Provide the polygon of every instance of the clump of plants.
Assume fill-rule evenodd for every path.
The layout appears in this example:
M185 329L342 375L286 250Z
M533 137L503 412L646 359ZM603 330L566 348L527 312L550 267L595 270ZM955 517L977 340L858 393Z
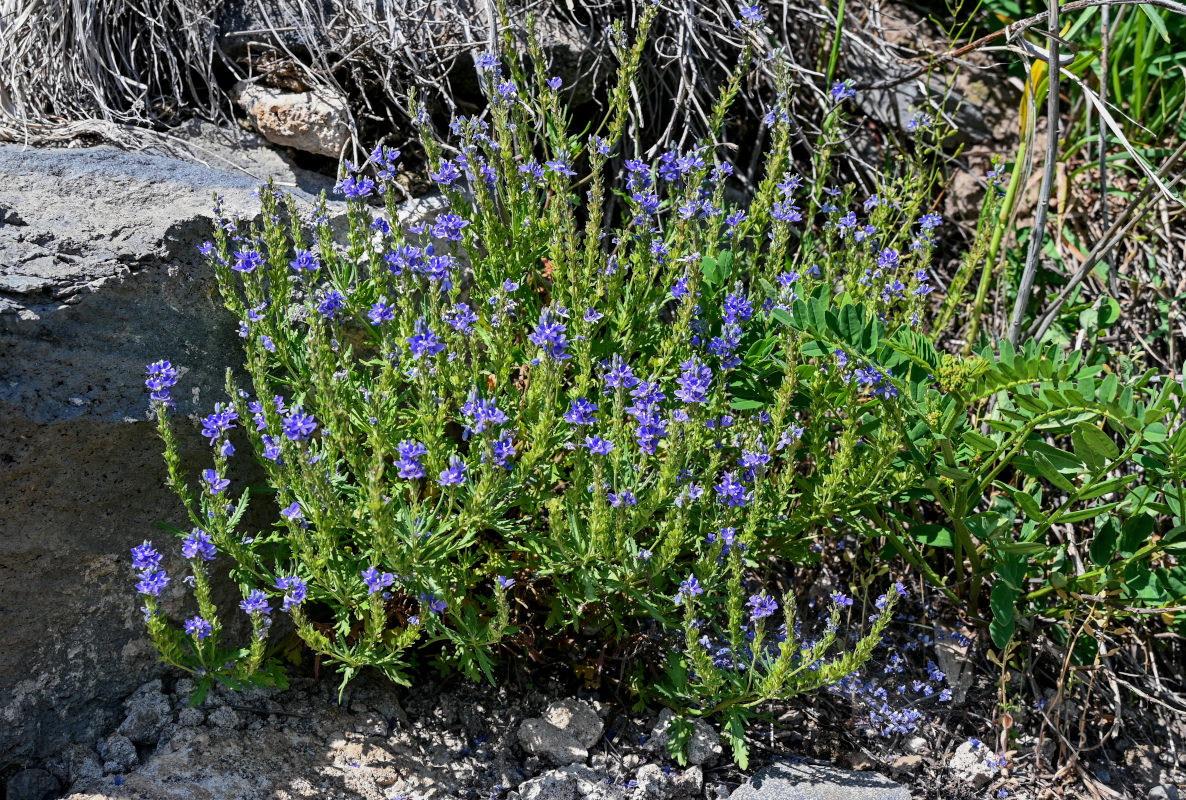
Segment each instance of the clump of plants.
M148 379L171 485L186 506L192 531L180 531L198 612L177 626L157 602L170 579L149 542L132 551L149 632L166 662L227 685L283 683L272 615L286 613L303 645L340 670L343 685L366 666L406 684L424 653L474 679L489 678L502 648L528 625L615 642L642 631L664 643L662 663L634 665L633 686L689 715L719 716L743 763L745 723L762 703L835 684L868 660L905 588L888 576L866 598L835 591L821 619L799 620L784 566L814 559L813 545L840 532L858 534L973 609L986 581L1010 625L1021 597L1016 563L1042 551L1039 540L1073 503L1098 498L1119 453L1093 421L1146 425L1171 409L1166 391L1134 410L1137 395L1098 385L1088 399L1080 365L1031 348L1004 356L942 357L933 343L961 302L959 292L940 301L928 270L940 218L924 206L935 176L922 130L918 158L888 171L876 195L862 198L828 180L828 146L852 90L837 83L821 146L804 179L791 158L792 123L781 98L773 99L764 179L745 203L727 193L731 152L717 143L747 67L749 50L712 109L713 137L690 149L643 159L622 139L631 85L655 10L650 8L623 60L607 119L587 135L574 136L540 54L484 53L475 60L490 103L482 116L455 119L450 142L437 142L424 122L422 141L448 208L432 218L401 225L394 177L399 152L381 147L341 177L348 233L338 241L325 199L309 215L265 186L258 224L225 218L204 248L244 343L244 378L227 375L226 396L201 423L214 457L195 485L184 473L169 410L178 370L166 360L150 366ZM253 635L242 649L225 646L206 569L216 557L229 561ZM1003 470L1024 453L1022 472L1046 477L1072 496L1052 517L1014 528L1016 514L1032 515L1042 497L1026 485L997 492ZM1070 465L1048 469L1049 452L1030 442L1064 428L1083 443L1091 492L1078 487ZM236 486L233 436L247 444L268 486ZM990 399L1010 390L1021 394L984 433L977 418ZM275 504L275 523L258 531L243 524L249 503ZM739 25L757 24L761 13L747 6ZM957 568L948 580L945 550Z

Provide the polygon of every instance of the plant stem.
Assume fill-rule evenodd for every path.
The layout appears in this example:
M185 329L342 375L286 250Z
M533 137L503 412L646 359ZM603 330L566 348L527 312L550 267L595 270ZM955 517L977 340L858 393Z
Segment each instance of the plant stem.
M1059 76L1061 68L1058 61L1059 49L1059 11L1058 0L1049 0L1048 30L1049 34L1048 48L1049 58L1047 64L1048 76L1047 101L1048 133L1043 177L1025 266L1018 292L1008 333L1009 342L1016 345L1019 340L1023 321L1030 297L1044 238L1048 208L1056 170L1059 123Z

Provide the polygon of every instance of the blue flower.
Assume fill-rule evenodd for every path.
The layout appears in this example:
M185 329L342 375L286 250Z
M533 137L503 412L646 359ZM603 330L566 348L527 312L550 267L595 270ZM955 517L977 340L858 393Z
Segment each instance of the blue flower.
M462 238L462 230L471 223L455 214L448 213L437 217L430 231L434 237L451 241L460 242Z
M199 639L204 639L211 635L213 630L211 623L200 616L194 616L187 620L184 625L185 632L191 636L195 636Z
M164 570L147 570L140 576L141 580L137 583L136 588L139 593L156 597L160 595L169 582L169 578L167 574Z
M833 101L837 103L849 98L855 96L855 90L851 87L847 81L836 81L831 88L831 96Z
M418 458L427 453L427 448L421 443L406 439L397 446L399 458L394 464L398 469L399 477L407 479L422 478L426 475Z
M465 431L466 437L470 433L480 434L485 431L488 425L497 425L505 423L508 418L505 413L497 408L493 401L478 397L476 392L471 392L467 401L462 408L462 412L471 420L467 425Z
M296 251L296 258L289 262L289 266L295 271L299 272L304 271L314 272L320 267L317 255L310 251L301 249Z
M394 308L388 304L386 298L379 298L379 301L373 304L368 314L369 318L374 325L378 325L384 322L393 320L395 316Z
M283 599L282 610L287 612L303 603L307 596L307 583L295 576L279 576L275 583L275 589L286 592Z
M751 621L756 622L761 619L771 616L778 610L778 603L771 597L767 595L751 595L746 605L751 609L750 614Z
M233 253L236 260L232 267L233 270L246 273L250 273L263 264L263 257L258 251L249 248Z
M690 575L680 585L679 590L674 599L675 604L679 604L684 602L688 599L703 594L703 589L699 583L695 575Z
M573 425L579 426L596 424L596 413L599 407L598 404L589 401L582 398L571 400L570 408L565 414L563 419Z
M188 537L183 540L182 553L185 558L192 559L200 558L205 561L215 560L217 551L211 536L200 528L195 528Z
M437 598L433 595L428 593L420 593L419 600L423 606L425 606L429 612L438 615L444 612L447 608L447 604L444 600Z
M516 580L512 578L508 578L500 575L496 577L497 585L503 589L508 589L516 584Z
M171 402L169 389L177 384L180 371L173 367L169 361L162 360L148 365L146 369L147 377L145 381L145 386L151 392L150 399L167 404Z
M216 403L214 412L202 420L203 430L203 435L209 439L209 444L213 445L218 439L223 437L227 432L235 427L235 422L238 418L237 412L221 403Z
M513 438L510 431L504 429L499 437L492 445L492 452L495 463L508 470L512 469L512 465L508 461L517 454L513 442Z
M547 85L554 90L558 90L562 85L562 79L557 76L553 76L546 81Z
M529 341L543 349L550 358L557 361L561 361L571 358L570 354L566 352L568 342L566 334L567 328L558 318L563 315L563 308L555 315L549 306L541 310L537 326L528 337Z
M736 482L734 472L724 472L721 477L719 483L714 486L720 502L727 506L734 507L743 507L748 504L752 493L746 490L744 484Z
M299 502L295 501L280 512L286 519L293 520L298 520L303 519L303 516Z
M418 359L424 356L432 357L445 350L445 345L440 341L429 327L425 319L422 317L416 322L414 335L406 339L414 359Z
M584 443L580 446L586 447L591 453L599 455L607 455L615 449L613 442L597 436L587 436Z
M438 483L443 486L459 485L465 482L465 477L467 469L466 465L456 456L451 456L448 468L440 472L438 478Z
M451 327L461 333L466 334L471 333L473 329L473 324L479 320L479 316L471 310L467 303L459 302L450 309L446 310L442 316L445 322Z
M332 289L327 291L323 299L317 306L318 312L328 319L333 319L337 312L345 308L345 298L337 291Z
M229 479L223 478L213 469L206 469L202 475L203 480L207 485L210 494L216 495L228 488L230 483Z
M312 415L304 413L302 406L296 406L283 420L283 430L286 437L293 441L300 441L308 438L318 427L315 419Z
M267 595L264 591L256 589L250 592L239 604L240 609L249 615L258 614L266 615L270 614L271 609Z
M462 177L461 173L454 164L446 160L442 161L440 169L435 172L430 172L429 176L431 180L440 185L447 186L457 181Z
M610 394L613 388L631 389L638 385L639 381L635 376L630 366L616 352L608 363L603 362L603 367L607 369L602 379L606 388L604 394Z
M674 392L676 398L687 404L698 404L707 402L707 395L712 379L712 369L694 357L680 364L682 372L677 381L680 388Z
M139 573L145 573L157 569L161 563L162 557L160 553L155 549L150 541L145 540L141 545L131 548L133 570Z
M381 591L383 588L392 586L395 580L395 576L391 572L380 573L375 566L370 566L365 570L361 571L361 575L368 589L368 594L374 594Z
M372 195L375 191L375 184L370 178L366 177L347 176L340 180L335 186L335 191L345 196L347 200L360 200Z
M485 71L496 70L499 66L499 60L497 56L489 52L484 52L475 58L475 66L479 69Z
M851 607L854 603L853 599L841 592L835 592L830 595L832 601L836 606L841 608L846 607Z

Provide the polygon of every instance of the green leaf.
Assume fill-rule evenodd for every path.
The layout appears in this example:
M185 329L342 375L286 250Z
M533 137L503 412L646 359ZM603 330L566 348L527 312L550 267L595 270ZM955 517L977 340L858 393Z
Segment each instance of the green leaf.
M993 616L989 626L990 634L993 642L999 649L1004 650L1008 645L1015 631L1016 626L1015 611L1015 602L1020 593L1002 581L998 581L994 584L990 597L990 606Z
M1107 464L1119 457L1119 450L1113 440L1099 428L1084 421L1075 425L1072 431L1072 445L1075 453L1093 472L1097 472L1105 468Z
M1166 43L1170 43L1171 39L1168 30L1164 21L1158 13L1154 6L1146 4L1137 5L1149 20L1152 26Z
M745 741L745 725L741 709L733 709L724 728L724 732L730 744L735 762L741 771L748 769L748 748Z
M1089 545L1089 557L1094 564L1101 567L1110 563L1116 551L1121 529L1120 521L1114 517L1108 517L1097 523L1096 532Z
M953 547L953 534L951 530L941 525L933 524L915 524L910 527L909 533L917 540L929 546L948 548Z
M677 715L672 718L667 731L668 737L667 744L668 754L682 766L687 765L687 745L693 733L693 725L689 720Z
M1035 451L1032 456L1035 467L1044 478L1057 487L1068 493L1073 493L1076 487L1056 469L1054 465L1046 455L1039 451Z

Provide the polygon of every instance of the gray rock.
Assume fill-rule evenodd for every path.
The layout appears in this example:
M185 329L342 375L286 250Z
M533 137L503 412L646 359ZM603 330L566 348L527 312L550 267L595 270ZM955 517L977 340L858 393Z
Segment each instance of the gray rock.
M1148 800L1179 800L1180 794L1177 787L1169 784L1164 784L1153 787L1148 794Z
M205 714L201 709L185 706L178 713L178 725L182 727L197 727L202 725L205 721Z
M573 735L554 726L540 718L532 718L524 721L519 728L518 735L519 742L527 752L545 758L558 765L565 765L585 762L588 757L588 751Z
M700 795L704 788L704 777L702 768L698 766L691 766L674 776L672 789L674 797L695 797Z
M127 153L108 147L44 151L0 144L0 204L16 212L25 224L0 226L0 275L33 275L51 282L36 294L0 294L0 562L6 590L0 594L0 618L30 622L5 626L5 647L0 649L0 764L47 757L73 743L92 744L126 718L121 702L139 686L164 672L146 635L132 588L128 548L158 534L157 522L188 525L179 501L164 487L161 445L147 416L148 402L142 383L145 364L167 357L187 370L176 393L183 466L191 474L208 465L209 449L186 416L206 413L221 393L226 368L241 359L234 320L225 312L196 246L210 235L212 194L223 194L229 213L256 214L255 179L160 156ZM185 587L176 579L162 600L172 613ZM165 548L168 567L179 567L179 552ZM313 198L296 192L304 209Z
M239 729L243 727L244 722L238 711L226 705L220 706L209 713L207 721L213 727L231 730Z
M986 758L990 753L985 745L969 741L961 744L950 757L947 767L960 781L972 784L976 788L984 786L995 776L997 771L987 765Z
M577 779L570 774L558 772L550 772L519 784L518 791L523 800L574 800L577 794Z
M171 706L167 697L163 694L161 681L157 679L140 687L124 704L127 714L117 731L137 744L155 744L171 715Z
M780 762L763 768L731 794L730 800L911 800L911 794L907 789L886 777L874 772L845 770L827 765Z
M103 770L108 773L118 773L132 769L138 765L139 759L135 746L127 737L117 734L113 734L99 743L99 754L104 759Z
M92 748L82 744L76 744L67 748L58 761L61 768L55 770L68 784L86 778L97 778L103 775L102 764Z
M60 788L57 780L48 772L42 769L25 769L10 777L6 785L6 800L46 800L51 797L56 796Z
M686 746L686 754L688 763L699 766L710 764L720 757L722 750L719 736L709 723L699 718L692 720L693 732ZM663 709L655 726L652 731L648 744L653 751L666 753L669 738L668 729L676 714L669 709Z
M351 138L351 117L344 97L323 89L314 89L303 92L287 92L255 83L239 82L232 91L234 99L250 118L256 130L267 140L276 144L320 155L336 158L340 157Z
M666 774L662 768L655 764L645 764L635 773L636 789L635 796L641 800L667 800L674 797L672 777Z
M593 707L586 703L575 699L567 699L551 703L542 718L553 726L570 734L585 748L591 747L600 739L603 729L603 723Z

